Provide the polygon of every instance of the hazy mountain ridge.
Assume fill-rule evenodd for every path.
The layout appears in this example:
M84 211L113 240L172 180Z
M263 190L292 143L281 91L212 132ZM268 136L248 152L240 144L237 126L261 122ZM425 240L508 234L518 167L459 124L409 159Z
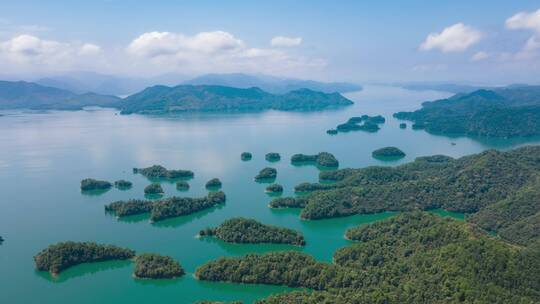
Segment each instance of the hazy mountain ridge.
M114 96L91 93L77 94L70 91L52 87L44 86L34 83L22 81L13 82L7 81L0 81L0 109L18 109L20 108L46 110L77 110L89 106L113 107L118 105L120 98Z

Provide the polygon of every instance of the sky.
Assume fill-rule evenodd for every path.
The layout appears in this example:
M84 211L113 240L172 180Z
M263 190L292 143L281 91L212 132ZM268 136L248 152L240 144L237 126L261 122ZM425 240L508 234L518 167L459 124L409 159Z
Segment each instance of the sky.
M242 1L130 1L112 0L70 1L50 0L46 1L0 0L0 76L23 79L67 73L71 71L90 71L106 74L137 77L151 77L163 74L194 76L209 73L243 72L328 81L380 82L440 81L485 84L540 83L540 1L517 0L433 1Z

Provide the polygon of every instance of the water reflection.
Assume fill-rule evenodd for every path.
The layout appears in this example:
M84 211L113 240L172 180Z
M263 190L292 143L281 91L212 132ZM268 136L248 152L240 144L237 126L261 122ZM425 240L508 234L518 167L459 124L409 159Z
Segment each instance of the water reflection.
M128 266L133 263L129 260L123 260L119 261L109 261L90 263L85 263L71 267L63 271L60 274L52 276L49 272L35 270L35 274L40 277L48 281L55 283L61 283L72 279L87 276L99 272L123 268Z

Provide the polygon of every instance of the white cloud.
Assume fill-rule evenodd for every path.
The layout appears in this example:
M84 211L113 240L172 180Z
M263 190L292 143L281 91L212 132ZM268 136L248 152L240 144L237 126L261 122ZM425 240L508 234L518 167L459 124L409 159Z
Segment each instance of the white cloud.
M534 12L521 12L512 16L506 20L506 27L510 29L528 29L533 30L540 33L540 9Z
M6 72L14 71L17 72L25 71L29 72L40 71L54 71L91 66L97 64L86 57L79 59L79 55L89 56L93 56L101 53L101 48L94 44L85 43L87 44L62 42L51 40L42 39L36 36L27 34L21 34L0 43L0 63Z
M480 51L476 53L471 57L472 62L473 61L481 61L489 58L490 56L487 52L481 51Z
M293 37L277 36L272 38L270 44L274 47L292 47L297 46L301 44L303 40L301 37Z
M92 56L97 55L102 53L102 50L100 46L90 43L84 43L80 48L78 53L83 56Z
M327 64L323 60L307 58L302 56L293 56L280 48L260 48L247 46L245 42L230 33L222 31L214 31L210 32L203 32L192 35L169 32L147 32L134 39L126 49L138 66L143 66L157 71L168 72L181 71L185 73L226 72L236 72L240 71L247 72L272 73L293 75L299 71L304 72L305 70L320 69ZM295 41L288 41L289 46L293 43L301 43L301 38L287 38Z
M433 33L429 34L424 42L420 46L420 50L429 50L438 49L444 52L452 52L463 51L478 42L482 38L482 34L477 30L462 23L457 23L444 29L439 33Z
M521 12L514 15L506 20L506 26L508 29L517 30L521 29L526 30L531 30L535 32L526 42L522 48L515 56L516 59L521 60L525 60L533 58L537 56L540 50L540 9L533 12Z

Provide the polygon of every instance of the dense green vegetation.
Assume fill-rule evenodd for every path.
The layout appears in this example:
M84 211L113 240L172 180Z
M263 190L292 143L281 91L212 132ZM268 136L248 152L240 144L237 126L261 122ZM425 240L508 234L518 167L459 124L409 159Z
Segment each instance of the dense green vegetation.
M222 182L217 178L212 178L214 179L210 179L205 185L206 188L209 189L221 188L222 184Z
M295 198L290 197L287 197L283 198L278 198L274 199L269 203L269 207L274 208L303 208L307 205L307 200L301 197Z
M191 178L195 175L192 171L188 170L169 170L162 166L158 165L154 165L146 168L133 168L133 173L137 174L138 173L148 178L164 178L168 179L185 178Z
M81 185L80 187L82 191L103 190L111 189L112 185L110 182L106 181L98 180L90 178L86 178L81 181Z
M179 263L170 257L152 253L147 253L139 255L135 258L135 263L134 276L138 278L164 279L168 279L172 278L179 277L185 274L184 270Z
M118 180L114 182L114 186L119 189L124 190L130 189L132 186L132 182L125 180Z
M119 217L148 213L152 213L150 217L152 221L157 221L173 217L190 214L205 209L210 208L216 205L224 203L226 198L224 193L221 191L209 193L207 197L199 198L188 198L172 197L156 201L146 200L137 200L117 201L105 206L105 211L113 213Z
M276 178L277 176L277 170L274 168L267 167L263 169L255 176L255 180L257 181L272 180Z
M296 154L291 157L291 163L295 165L310 164L316 164L317 166L334 168L339 166L339 162L332 153L325 152L321 152L315 155Z
M271 193L282 193L283 191L283 186L279 184L271 184L266 187L266 192Z
M540 86L512 86L504 88L497 88L489 90L479 90L466 94L457 94L447 99L423 103L421 109L413 112L401 112L393 114L395 118L413 121L413 129L424 129L431 133L453 135L464 135L498 137L520 137L540 135Z
M116 201L109 204L105 206L105 211L114 213L116 216L121 217L140 214L151 212L152 209L155 202L154 201L144 200L133 199L125 201Z
M271 110L296 111L313 111L346 106L353 104L350 100L337 93L325 93L304 89L294 90L281 95L270 94L258 88L249 88L245 89L222 86L204 85L180 85L175 87L159 86L154 86L132 95L122 101L122 114L134 113L149 114L162 114L192 111L258 111Z
M174 217L182 216L213 207L217 205L225 203L226 197L222 190L217 192L210 192L207 197L201 198L187 198L173 197L157 201L153 205L150 217L151 221L155 222Z
M94 93L76 94L70 91L41 85L35 83L22 81L13 82L9 81L0 81L0 109L22 109L45 110L79 110L89 106L116 107L120 105L121 99L115 96L94 94Z
M523 248L514 247L480 233L466 223L421 212L405 213L383 221L351 229L347 233L347 237L361 242L339 249L335 254L332 264L319 262L307 254L295 251L275 252L264 254L249 254L243 257L220 258L199 267L195 275L202 280L281 285L314 289L312 293L298 292L275 295L258 303L436 303L535 303L540 301L540 278L537 272L540 261L540 244Z
M318 219L386 211L404 211L416 209L425 210L439 208L472 214L466 218L486 230L499 233L500 237L508 241L524 244L530 240L539 239L538 216L540 206L537 202L540 196L536 190L540 188L540 146L530 146L504 152L492 150L456 159L440 155L418 158L413 162L395 167L374 166L360 169L346 169L320 172L320 179L334 181L334 183L304 183L294 187L297 192L311 192L297 203L298 198L292 199L281 198L269 205L273 207L285 207L289 205L302 208L301 217L308 219Z
M252 159L252 153L248 152L243 152L241 155L241 160L246 161L248 161Z
M144 193L147 194L162 194L165 192L159 183L152 183L144 188Z
M129 259L135 256L135 251L111 245L103 245L90 242L64 242L52 245L38 253L34 258L35 264L37 269L43 271L48 271L53 274L57 274L70 267L83 263L95 262L111 260L122 260Z
M371 132L376 132L380 129L379 125L385 123L385 118L380 115L374 116L364 115L360 117L352 117L346 122L337 126L336 129L339 132L362 131Z
M186 181L177 181L176 184L176 189L180 191L185 191L189 190L190 186L189 185Z
M265 155L265 159L270 162L275 162L280 160L280 154L275 152L270 152Z
M263 243L286 244L301 246L305 245L305 241L303 235L299 232L291 229L268 225L263 224L255 220L251 219L242 218L233 218L225 221L218 227L214 229L209 229L201 230L199 234L201 236L214 236L226 242L237 243Z
M406 155L403 151L396 147L384 147L373 151L372 154L373 157L382 159L387 158L402 158L406 156Z

